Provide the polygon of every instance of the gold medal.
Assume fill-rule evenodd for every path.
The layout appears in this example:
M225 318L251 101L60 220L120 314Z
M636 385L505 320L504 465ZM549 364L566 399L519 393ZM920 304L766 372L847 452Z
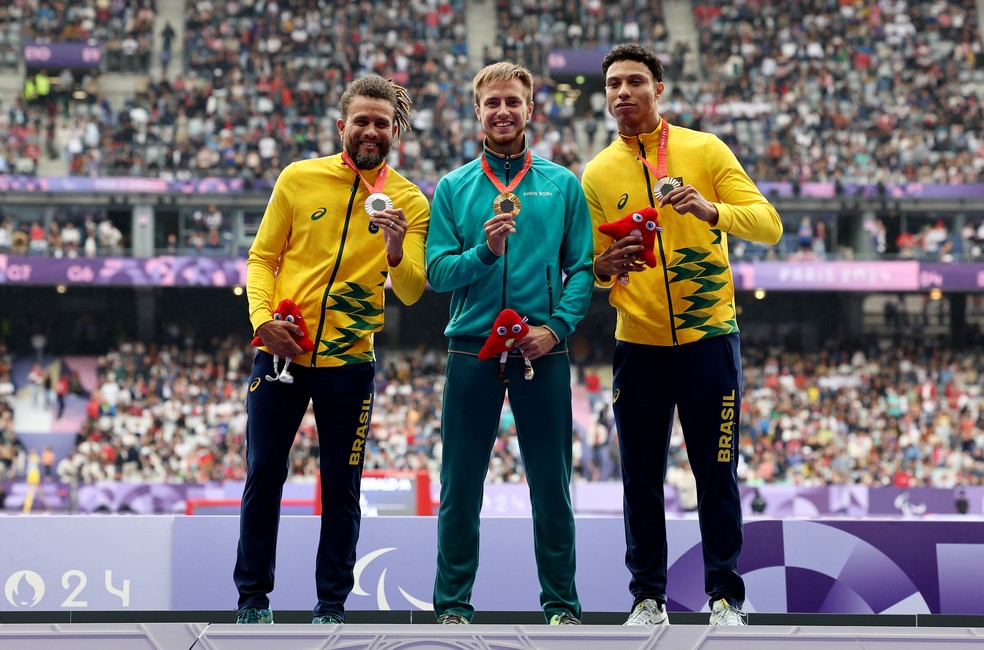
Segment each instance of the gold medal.
M518 215L521 209L521 202L518 196L510 192L502 192L496 196L493 202L493 211L498 215L512 213L514 217Z
M682 177L665 177L656 181L653 187L653 194L657 200L661 199L670 192L675 189L682 186Z

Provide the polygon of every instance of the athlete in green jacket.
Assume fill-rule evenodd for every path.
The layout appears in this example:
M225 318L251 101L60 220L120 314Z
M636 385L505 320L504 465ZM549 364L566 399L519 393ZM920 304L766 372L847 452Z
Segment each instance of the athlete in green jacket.
M532 74L520 66L504 62L485 67L474 79L476 112L486 136L483 156L442 178L435 192L427 249L428 280L436 291L452 291L451 314L445 333L450 339L442 425L443 445L437 569L434 596L435 612L442 623L469 623L475 610L470 600L478 562L479 524L484 482L507 389L531 494L536 558L541 589L540 602L548 621L560 624L576 623L581 612L575 586L574 521L570 498L572 431L570 371L566 340L586 312L593 286L590 218L582 190L570 170L530 154L524 128L532 113ZM501 378L499 358L482 361L476 358L499 312L508 307L529 319L530 330L505 363ZM535 375L524 378L524 355L531 360Z

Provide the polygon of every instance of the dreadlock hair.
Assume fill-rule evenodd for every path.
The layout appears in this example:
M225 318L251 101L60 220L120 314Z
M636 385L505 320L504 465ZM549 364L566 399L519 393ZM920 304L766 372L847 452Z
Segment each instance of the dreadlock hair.
M412 101L405 88L378 75L371 74L353 81L344 92L341 98L341 111L343 120L347 119L348 111L352 99L358 96L386 100L394 106L394 120L399 127L397 134L398 139L403 131L411 131Z

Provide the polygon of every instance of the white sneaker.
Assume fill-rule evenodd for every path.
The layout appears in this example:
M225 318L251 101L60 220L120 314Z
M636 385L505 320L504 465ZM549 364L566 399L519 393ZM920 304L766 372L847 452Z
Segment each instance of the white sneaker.
M725 599L721 598L713 603L710 617L709 624L713 626L744 626L748 624L745 621L746 613L731 604Z
M646 599L637 604L626 621L623 625L631 626L644 625L670 625L664 605L653 599Z

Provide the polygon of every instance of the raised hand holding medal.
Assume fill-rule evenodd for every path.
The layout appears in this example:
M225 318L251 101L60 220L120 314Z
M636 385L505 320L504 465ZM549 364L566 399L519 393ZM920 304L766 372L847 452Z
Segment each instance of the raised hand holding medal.
M392 219L387 215L377 215L393 209L393 200L383 192L388 172L388 167L384 160L377 173L375 184L371 184L346 151L342 151L343 162L353 170L360 178L370 194L366 200L364 206L366 213L370 216L369 232L375 234L382 227L390 226Z
M497 195L493 202L493 212L498 215L510 213L513 217L518 216L522 206L520 198L511 192L505 191Z
M528 148L520 170L508 184L503 183L495 174L483 153L482 160L482 170L499 192L493 201L492 208L495 216L484 224L485 233L490 249L499 256L505 252L505 239L510 234L516 232L515 219L521 210L522 204L519 198L512 190L516 188L522 179L532 166L532 153Z
M394 207L392 199L382 191L385 186L388 168L384 161L377 174L375 184L371 184L347 152L342 152L342 158L346 165L356 172L370 193L364 204L365 211L369 216L368 231L373 234L383 230L388 261L392 267L399 263L403 255L403 242L408 224L402 209Z

